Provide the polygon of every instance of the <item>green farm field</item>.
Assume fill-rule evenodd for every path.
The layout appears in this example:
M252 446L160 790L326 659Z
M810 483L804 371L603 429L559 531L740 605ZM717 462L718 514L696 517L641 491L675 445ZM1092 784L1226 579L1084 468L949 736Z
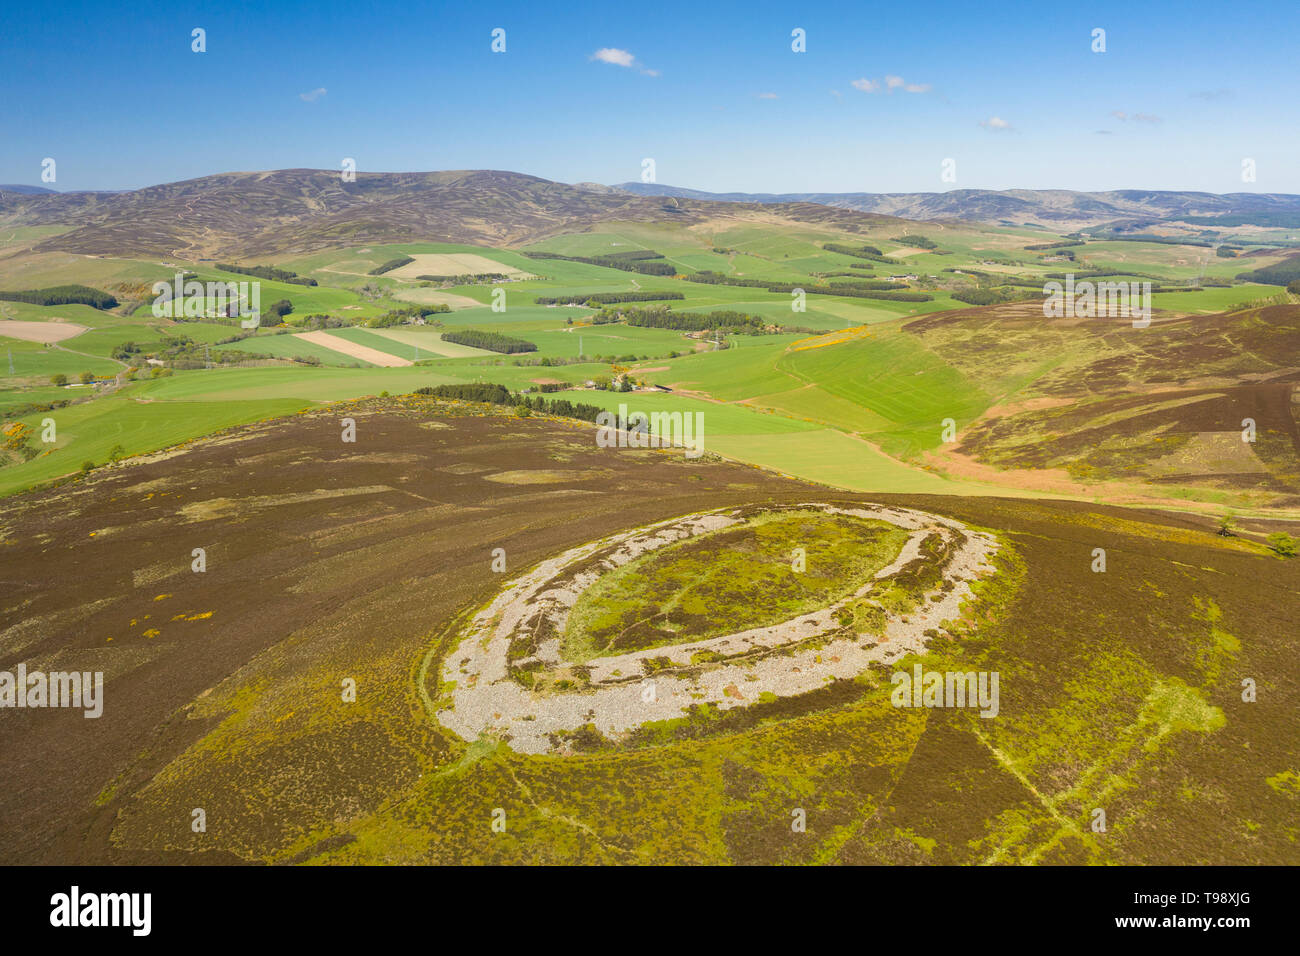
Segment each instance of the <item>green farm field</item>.
M0 285L12 288L59 282L87 283L124 296L118 309L0 303L0 313L22 321L75 321L91 330L51 348L14 342L15 375L5 378L4 406L19 409L67 399L77 403L56 413L83 416L87 392L49 389L54 374L114 376L125 367L109 357L125 341L156 355L183 335L197 358L238 363L252 356L271 356L270 367L177 369L171 377L129 384L112 398L138 396L151 402L262 403L268 416L291 402L324 403L439 384L497 382L515 391L568 385L570 399L611 408L627 398L582 387L623 373L672 393L634 395L648 407L706 409L711 449L738 460L848 489L979 493L1000 485L996 470L953 455L946 425L953 424L957 442L995 409L1054 400L1069 376L1145 346L1031 319L1034 299L977 310L951 296L981 275L1041 282L1051 272L1123 269L1178 285L1204 275L1225 282L1245 267L1238 261L1205 256L1205 247L1102 240L1072 246L1076 262L1047 262L1048 253L1024 248L1051 240L1043 230L961 223L872 223L852 233L815 226L722 220L694 223L619 221L510 248L431 242L353 244L295 256L261 256L253 260L317 280L316 287L262 279L261 299L291 301L282 335L265 328L243 338L234 323L174 322L129 296L184 267L203 281L247 280L211 264L85 257L21 250L0 262ZM682 294L658 303L678 312L742 311L786 332L726 336L726 347L670 329L589 324L597 308L538 305L540 297L640 294ZM1101 484L1123 478L1126 494L1170 504L1256 508L1285 501L1282 484L1268 492L1181 481L1157 490L1122 474L1060 458L1072 481L1015 479L1015 493L1090 499L1102 494ZM400 256L468 255L535 278L493 284L441 285L369 271ZM893 281L889 288L924 294L929 301L907 302L836 295L807 295L805 312L793 311L790 294L743 286L688 281L704 269L735 279L804 284L877 282L903 272L920 278ZM1209 315L1289 298L1275 286L1241 283L1154 296L1158 318ZM74 430L54 455L0 466L7 490L74 473L86 460L100 465L106 450ZM348 323L326 334L419 365L383 369L293 334L315 313ZM370 319L410 305L398 296L435 293L453 304L430 325L366 328ZM441 341L442 330L495 331L534 343L536 352L506 356ZM563 259L530 258L525 251L584 257L640 253L673 267L675 275L651 275ZM138 432L131 451L157 451L180 431L170 426L149 442ZM888 262L826 249L835 246L879 248ZM202 436L208 417L198 415L184 431L187 438ZM993 317L979 326L940 318L950 314ZM110 421L126 407L114 400L95 413ZM504 293L505 311L494 310L494 288ZM1016 441L1046 439L1037 431L1017 433ZM1003 293L1024 297L1025 287L1009 286ZM1253 255L1251 268L1276 259ZM917 248L916 235L935 248Z

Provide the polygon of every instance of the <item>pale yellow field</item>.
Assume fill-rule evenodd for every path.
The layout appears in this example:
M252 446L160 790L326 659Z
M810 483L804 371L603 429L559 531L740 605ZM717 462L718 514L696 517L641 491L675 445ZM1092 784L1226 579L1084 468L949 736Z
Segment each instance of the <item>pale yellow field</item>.
M431 288L420 288L402 288L393 290L393 298L403 301L423 305L430 305L447 304L451 309L482 307L484 304L468 297Z
M413 361L400 358L330 334L324 330L296 334L297 338L382 367L394 367L411 366Z
M493 356L497 354L490 351L443 341L439 333L432 330L423 331L409 328L378 328L366 330L406 345L415 346L434 355L453 358L481 355Z
M88 330L88 327L76 323L59 321L32 321L6 320L0 322L0 336L33 342L50 343L62 341L76 336Z
M532 275L516 268L479 255L467 253L454 254L411 254L414 262L388 272L384 276L401 279L414 280L422 275L451 276L470 274L498 273L518 278Z

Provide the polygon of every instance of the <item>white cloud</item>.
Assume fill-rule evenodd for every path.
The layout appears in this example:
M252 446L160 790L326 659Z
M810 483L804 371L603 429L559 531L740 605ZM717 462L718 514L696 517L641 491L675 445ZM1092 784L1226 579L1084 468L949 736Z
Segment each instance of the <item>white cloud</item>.
M928 93L932 88L931 84L908 83L901 76L893 75L886 75L883 80L878 80L863 78L852 81L852 86L856 89L869 93L874 93L879 91L883 88L891 93L896 89L901 89L910 93Z
M997 116L993 116L985 120L981 121L979 125L984 128L994 131L1006 131L1011 129L1011 124L1007 121Z
M643 67L634 55L629 51L618 48L601 48L591 55L590 59L609 64L627 68L635 68L644 75L652 77L660 76L660 71Z
M603 48L592 54L592 59L611 64L626 67L631 67L636 63L634 55L628 51L616 48Z
M313 102L326 94L327 90L324 88L318 88L308 92L299 94L300 99L306 102Z
M766 92L757 94L758 99L773 100L778 99L778 95L774 93Z

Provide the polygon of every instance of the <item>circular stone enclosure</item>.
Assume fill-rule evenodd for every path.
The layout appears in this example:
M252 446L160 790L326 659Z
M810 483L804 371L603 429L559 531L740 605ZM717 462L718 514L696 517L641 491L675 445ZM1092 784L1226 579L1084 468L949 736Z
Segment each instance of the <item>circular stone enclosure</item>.
M684 717L693 705L708 704L722 710L806 693L925 648L926 632L957 616L974 579L991 572L996 539L947 517L883 505L802 504L732 507L675 518L570 549L516 577L451 636L439 668L442 687L434 706L439 720L466 740L492 735L527 753L570 753L569 742L581 728L615 741L642 724Z

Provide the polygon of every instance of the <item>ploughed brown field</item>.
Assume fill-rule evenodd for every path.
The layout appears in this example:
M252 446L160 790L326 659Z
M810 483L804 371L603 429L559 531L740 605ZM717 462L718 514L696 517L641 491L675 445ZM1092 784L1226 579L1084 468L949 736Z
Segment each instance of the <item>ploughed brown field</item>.
M0 710L0 860L7 862L1001 862L1300 863L1300 731L1296 708L1300 562L1281 560L1247 537L1222 539L1198 519L1062 502L845 494L715 460L686 461L679 452L597 449L591 427L410 398L370 400L236 430L159 457L100 470L84 480L0 503L0 669L104 671L104 716L54 709ZM435 721L426 707L452 620L486 602L504 582L492 569L493 548L505 549L508 577L570 547L658 520L738 503L878 500L951 516L1000 536L999 570L959 625L934 638L925 668L1000 671L1001 715L986 721L973 712L892 707L888 673L835 683L803 697L687 716L619 745L563 757L519 755L497 740L468 744ZM343 417L356 419L356 443L340 441ZM1092 572L1093 548L1107 549L1107 572ZM1241 700L1243 677L1258 683L1256 702ZM191 570L194 548L206 549L206 572ZM1106 809L1106 832L1090 829L1095 808ZM791 830L793 809L806 812L806 833ZM356 703L341 699L344 680L356 680ZM196 807L206 814L206 832L191 828ZM504 833L491 827L496 808L509 820Z

